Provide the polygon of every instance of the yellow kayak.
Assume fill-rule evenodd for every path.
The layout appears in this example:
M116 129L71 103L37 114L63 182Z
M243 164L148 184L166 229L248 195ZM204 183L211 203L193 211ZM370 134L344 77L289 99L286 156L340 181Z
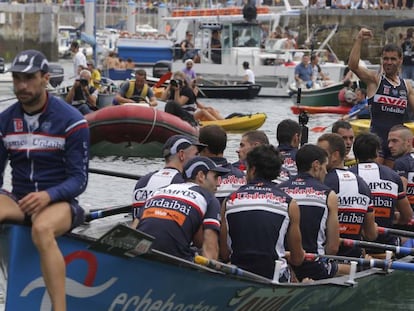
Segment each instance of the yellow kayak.
M368 132L370 127L370 120L368 119L354 119L356 120L351 120L350 123L354 132L355 136L363 132ZM407 122L409 123L404 123L404 125L411 129L414 135L414 122Z
M263 125L267 117L265 113L258 113L254 114L241 116L236 116L232 118L220 120L210 121L200 121L200 125L201 127L209 125L217 125L221 126L224 130L232 132L241 132L258 129Z

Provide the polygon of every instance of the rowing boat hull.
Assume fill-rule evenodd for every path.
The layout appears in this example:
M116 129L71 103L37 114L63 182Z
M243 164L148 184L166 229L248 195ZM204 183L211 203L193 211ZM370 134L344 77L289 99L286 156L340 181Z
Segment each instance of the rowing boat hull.
M315 106L293 105L295 106L291 106L291 110L294 114L298 114L304 111L310 114L330 113L331 114L348 114L351 108L352 107L334 106Z
M198 97L207 98L217 98L238 99L252 99L258 96L261 89L261 85L255 84L238 84L234 85L197 85L200 90Z
M243 132L260 128L264 123L267 117L265 113L257 113L255 114L235 117L228 119L219 120L213 121L201 121L200 124L201 127L209 125L218 125L222 127L225 131L230 132Z
M100 236L110 228L109 224L96 223L93 221L79 229L77 238L66 236L59 238L58 242L65 258L67 274L66 279L68 310L202 310L217 311L236 310L243 311L306 310L358 310L363 306L372 309L390 310L402 305L406 311L412 304L411 287L414 281L414 273L410 272L396 271L385 273L378 269L372 269L356 274L357 287L346 283L349 277L344 277L307 284L288 284L278 285L260 283L233 276L229 276L183 260L162 255L128 258L119 257L106 253L98 252L90 248L90 240L81 237L85 234ZM47 311L51 310L49 298L46 292L39 267L39 258L31 241L29 228L20 226L4 226L0 233L0 240L8 273L6 310L20 310Z
M118 106L112 106L101 109L85 116L89 124L91 140L90 152L92 156L111 156L134 157L162 157L162 147L168 138L174 135L179 134L185 135L195 138L198 136L198 131L188 123L173 115L160 110L140 105L129 104Z
M313 89L307 89L305 88L301 89L301 93L300 104L306 106L339 106L339 102L338 97L339 92L343 87L343 83L337 83L325 87ZM292 99L294 103L297 103L297 93L298 91L296 87L296 83L292 83L289 87L289 91L292 95Z
M353 129L355 135L357 135L364 132L368 132L370 128L370 120L368 119L357 119L355 120L351 120L350 123ZM413 122L404 123L404 125L408 127L413 133L414 135L414 122Z

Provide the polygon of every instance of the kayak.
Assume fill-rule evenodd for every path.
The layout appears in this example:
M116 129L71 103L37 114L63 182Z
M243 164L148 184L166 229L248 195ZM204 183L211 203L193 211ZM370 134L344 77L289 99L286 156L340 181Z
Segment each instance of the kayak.
M221 126L225 130L231 132L240 132L258 129L263 125L267 117L265 113L255 113L255 114L236 116L229 118L221 120L207 121L200 121L200 125L201 127L209 125L217 125Z
M370 127L370 120L368 119L357 119L355 120L351 120L350 123L354 132L355 136L359 134L364 132L368 132ZM414 135L414 122L408 122L403 124L408 127L413 133Z
M294 114L298 114L304 111L310 114L326 113L339 114L348 114L351 108L352 107L334 106L315 106L293 105L295 106L291 106L291 110Z

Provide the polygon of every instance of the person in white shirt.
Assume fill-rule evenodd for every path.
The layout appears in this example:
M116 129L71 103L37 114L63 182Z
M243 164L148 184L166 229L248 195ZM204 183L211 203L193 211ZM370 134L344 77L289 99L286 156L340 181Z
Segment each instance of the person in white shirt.
M76 40L71 43L70 50L74 55L73 59L74 77L78 77L80 73L83 69L87 69L87 64L85 55L80 50L78 40L77 42Z
M245 71L244 75L243 80L244 83L255 84L255 76L253 72L249 67L249 62L245 61L244 63L243 61L243 67Z

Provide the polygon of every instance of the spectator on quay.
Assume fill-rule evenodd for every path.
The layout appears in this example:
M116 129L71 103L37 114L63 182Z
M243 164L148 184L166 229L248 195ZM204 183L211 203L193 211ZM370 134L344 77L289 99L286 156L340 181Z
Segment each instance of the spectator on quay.
M300 265L304 258L304 251L302 247L300 228L300 212L296 202L277 187L272 181L278 177L282 161L280 154L272 145L260 145L248 152L246 160L247 166L247 184L241 187L224 201L221 214L222 222L220 238L220 257L225 261L230 259L231 263L243 269L271 279L274 277L275 260L283 261L278 281L287 282L291 280L290 271L286 263L285 239L290 250L289 261L292 265Z
M414 28L408 28L406 34L406 36L401 46L403 51L402 75L402 78L406 79L410 79L414 80L414 38L413 36L414 32Z
M80 50L79 42L76 40L71 43L70 50L73 54L73 69L74 77L79 77L80 71L87 68L87 64L85 55Z

